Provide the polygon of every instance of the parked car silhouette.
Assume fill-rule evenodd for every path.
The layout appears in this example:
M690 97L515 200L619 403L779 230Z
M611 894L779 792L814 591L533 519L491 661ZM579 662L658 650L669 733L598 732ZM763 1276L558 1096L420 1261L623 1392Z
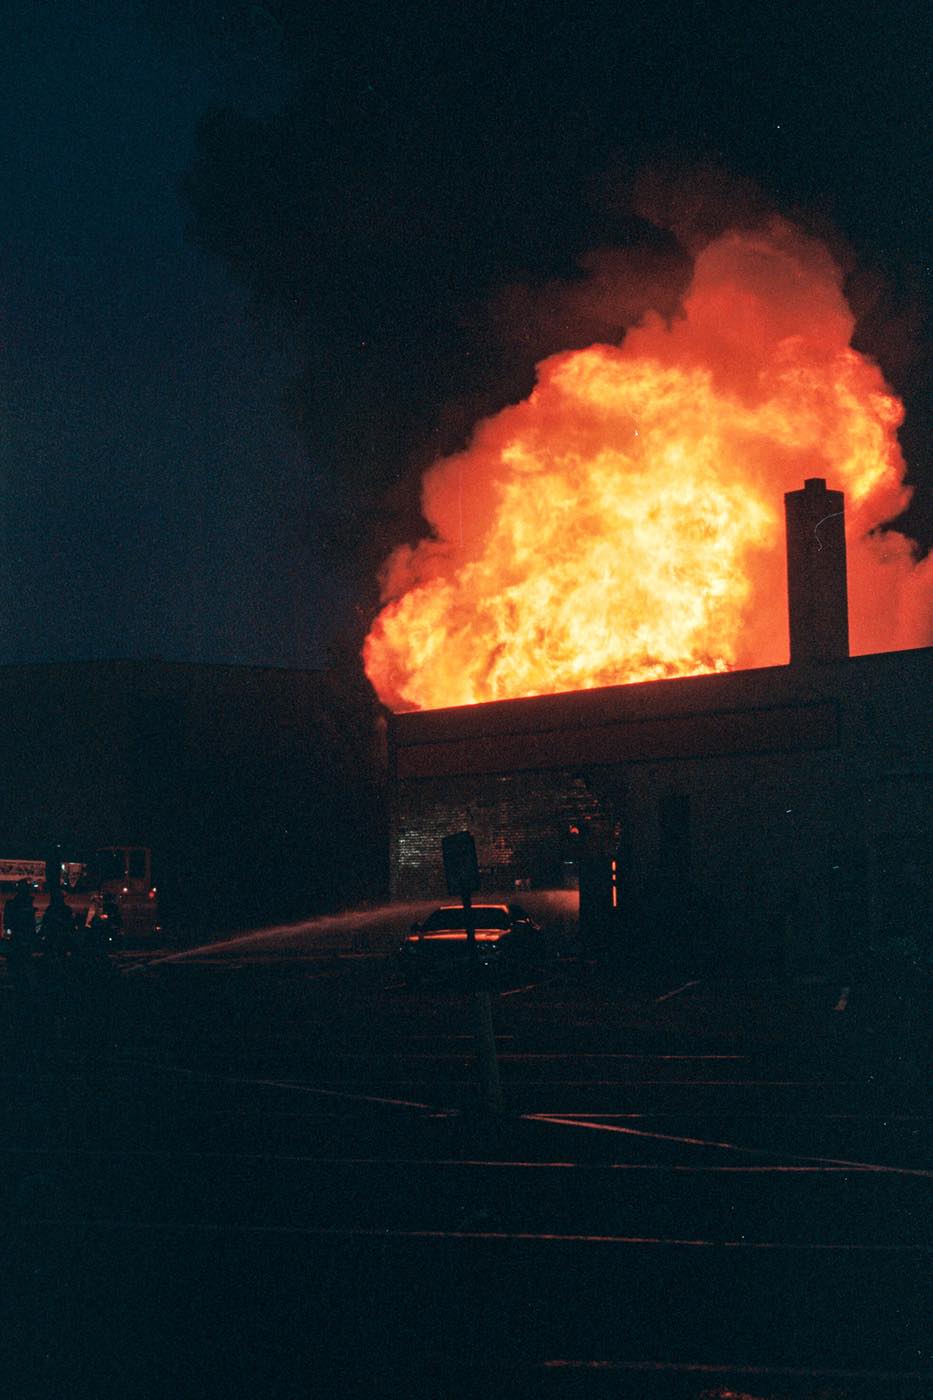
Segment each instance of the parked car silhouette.
M472 912L476 938L476 956L480 968L486 970L541 961L545 955L545 939L541 928L521 906L516 904L484 904L473 906ZM413 924L400 950L401 967L407 981L415 982L424 974L467 969L469 959L468 938L462 904L438 907L423 922Z

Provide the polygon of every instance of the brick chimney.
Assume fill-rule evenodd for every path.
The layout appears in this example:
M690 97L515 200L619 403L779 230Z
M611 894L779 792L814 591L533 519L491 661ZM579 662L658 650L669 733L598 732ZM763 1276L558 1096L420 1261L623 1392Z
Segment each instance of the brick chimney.
M842 659L849 656L844 499L843 492L827 490L824 478L805 479L803 489L785 493L785 501L790 657L791 664Z

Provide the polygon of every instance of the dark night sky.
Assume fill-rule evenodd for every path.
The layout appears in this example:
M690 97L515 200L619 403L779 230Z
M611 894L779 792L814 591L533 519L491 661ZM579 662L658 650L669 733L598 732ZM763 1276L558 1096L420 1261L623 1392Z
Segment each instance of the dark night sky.
M557 346L502 319L503 287L573 279L579 258L592 248L634 248L647 269L678 264L674 241L634 216L629 191L639 169L717 167L728 181L755 181L762 199L845 241L863 348L875 353L909 407L902 439L918 497L902 525L928 546L931 539L929 299L926 5L529 5L395 6L223 3L7 0L0 23L0 100L3 112L0 421L2 468L1 661L121 655L315 666L334 630L358 627L373 606L373 563L417 524L417 473L436 452L456 447L472 419L530 388L534 360Z

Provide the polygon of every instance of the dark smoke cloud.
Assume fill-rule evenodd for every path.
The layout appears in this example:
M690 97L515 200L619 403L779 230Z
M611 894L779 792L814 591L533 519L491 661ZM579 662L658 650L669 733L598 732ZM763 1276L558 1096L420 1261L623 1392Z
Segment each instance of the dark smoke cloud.
M651 224L670 231L684 250L694 256L728 229L739 230L759 226L775 209L775 204L753 180L739 177L712 163L665 162L650 165L637 171L628 183L615 191L615 200L630 201L632 209Z
M681 248L605 247L581 254L577 269L572 277L552 278L538 284L514 282L492 290L489 300L472 319L471 327L480 345L489 340L523 361L537 361L559 350L582 348L597 342L616 343L652 309L667 320L676 313L683 293L689 283L690 261Z
M831 205L812 194L838 177L828 152L857 146L859 123L872 129L860 148L870 169L906 182L906 162L883 152L874 109L840 106L836 146L777 131L788 80L772 75L768 50L732 37L738 78L718 75L727 103L708 89L711 35L683 33L668 58L663 20L629 34L627 20L587 41L511 25L506 35L470 24L469 16L382 29L351 8L339 25L309 20L307 6L280 0L262 9L262 61L279 45L289 64L289 98L275 114L221 110L206 117L184 188L193 239L224 261L253 296L259 325L286 328L302 368L282 390L308 447L308 510L319 523L332 565L365 611L375 608L377 567L393 545L425 533L419 510L419 479L430 463L465 446L477 421L528 395L537 362L558 350L618 340L650 310L675 318L696 252L729 227L752 227L774 209L826 241L851 282L858 348L876 358L908 409L902 436L915 498L899 524L925 548L933 537L928 451L933 430L922 406L930 381L925 287L909 288L903 249L918 242L891 213L882 230L892 252L874 268L865 255L877 204L861 194L850 210L865 229L857 258L832 231ZM252 9L224 7L224 23L249 36ZM806 45L777 26L786 60ZM837 197L849 199L857 163L852 155ZM725 150L725 160L707 160L697 148ZM846 52L836 47L834 62L846 79ZM697 112L705 112L705 132L691 136Z

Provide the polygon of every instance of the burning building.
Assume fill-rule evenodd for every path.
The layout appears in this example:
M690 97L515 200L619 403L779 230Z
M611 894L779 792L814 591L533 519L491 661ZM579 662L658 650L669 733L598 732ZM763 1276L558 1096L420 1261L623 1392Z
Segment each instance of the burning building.
M582 859L597 853L605 876L610 938L704 938L710 955L755 961L786 955L788 937L800 944L794 955L806 961L832 950L843 955L851 939L917 938L930 879L933 844L933 742L929 722L933 648L848 657L842 499L817 478L786 497L791 664L394 715L389 723L392 791L391 872L396 895L429 897L443 892L440 837L466 827L476 836L483 884L488 891L577 883Z
M726 234L699 253L681 317L668 321L650 313L616 345L598 344L553 355L538 366L536 385L527 398L480 422L465 450L435 463L424 477L421 507L431 533L417 544L396 549L382 572L384 605L365 644L366 671L381 699L391 710L426 709L778 664L786 661L785 568L781 498L808 477L823 477L845 493L852 652L858 655L933 643L931 565L916 566L911 541L890 526L911 498L897 432L904 411L875 363L852 346L855 320L844 297L841 273L822 245L779 222L760 231Z
M929 865L932 758L929 734L931 565L916 565L910 541L889 526L910 498L896 431L903 412L876 364L851 346L854 324L839 269L824 245L778 219L758 229L727 232L699 252L678 318L648 315L617 344L562 352L541 363L531 396L481 423L464 452L436 463L425 476L422 507L432 535L394 553L383 573L384 605L363 651L370 680L390 712L391 866L395 894L432 896L441 893L440 836L465 826L475 833L487 890L572 882L597 859L615 937L669 937L677 920L731 954L767 954L786 941L788 928L837 944L856 926L879 938L912 934Z

